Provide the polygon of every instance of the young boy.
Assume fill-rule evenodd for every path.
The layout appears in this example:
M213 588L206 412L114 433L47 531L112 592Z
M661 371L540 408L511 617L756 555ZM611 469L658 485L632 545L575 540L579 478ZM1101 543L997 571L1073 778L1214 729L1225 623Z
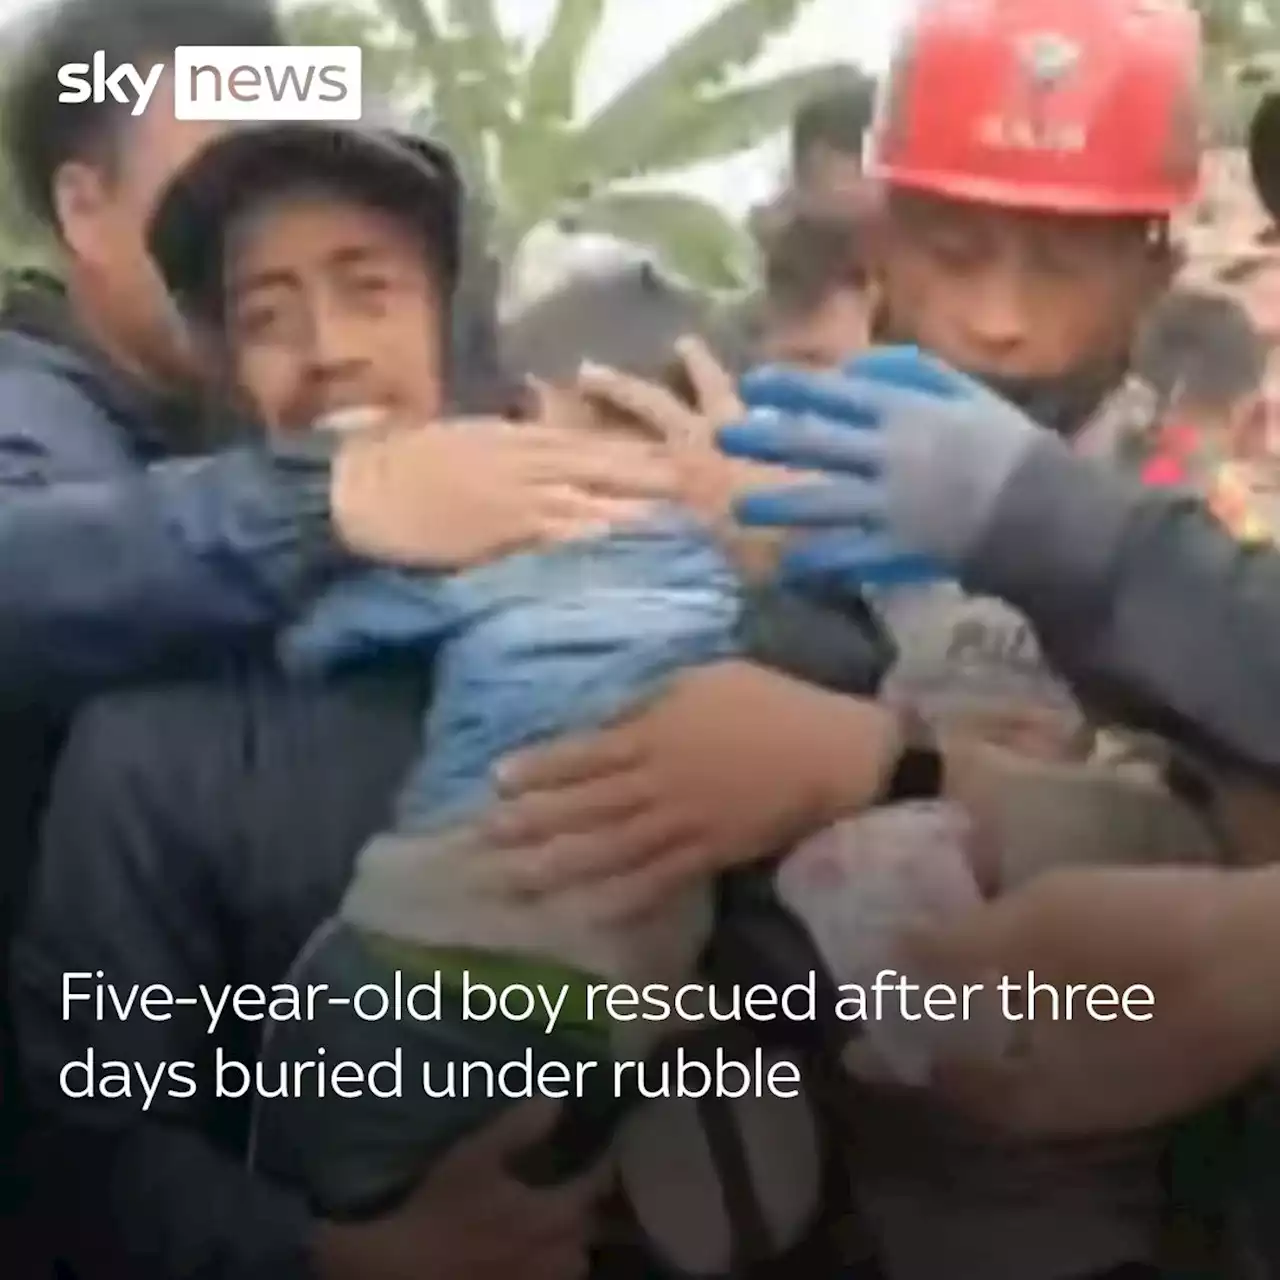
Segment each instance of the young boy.
M264 1092L304 1094L259 1109L255 1152L263 1170L302 1187L327 1214L365 1215L396 1199L433 1159L507 1101L483 1086L465 1091L461 1064L587 1060L604 1064L586 1076L585 1128L560 1133L550 1146L560 1160L530 1171L554 1178L595 1155L608 1136L617 1102L609 1059L622 1043L636 1057L660 1029L641 1022L615 1027L583 998L589 981L679 982L694 975L711 926L711 887L687 889L645 919L618 920L589 892L533 903L504 891L504 863L475 836L476 820L493 801L492 767L513 748L621 715L683 668L738 654L742 592L731 560L696 517L675 509L637 512L632 523L570 546L500 559L455 575L369 573L341 582L284 640L286 659L316 672L398 651L413 662L430 659L436 676L419 759L402 789L389 828L366 846L337 917L303 950L292 978L297 985L325 984L326 999L374 1000L367 990L443 979L442 1019L371 1018L321 1002L313 1020L270 1024L260 1065ZM280 126L242 132L209 149L172 188L157 216L152 246L169 285L192 321L217 341L232 381L270 428L392 429L436 421L440 414L442 333L453 271L456 185L445 157L433 148L355 130ZM404 1050L404 1099L341 1101L289 1088L288 1065L300 1061L381 1062ZM570 993L554 1016L463 1022L456 1007L466 973L494 989L520 983ZM630 365L651 376L670 364L673 341L698 318L691 300L657 289L656 324L632 336ZM559 423L574 415L587 430L635 430L635 424L562 386L534 388ZM583 354L618 359L599 346Z

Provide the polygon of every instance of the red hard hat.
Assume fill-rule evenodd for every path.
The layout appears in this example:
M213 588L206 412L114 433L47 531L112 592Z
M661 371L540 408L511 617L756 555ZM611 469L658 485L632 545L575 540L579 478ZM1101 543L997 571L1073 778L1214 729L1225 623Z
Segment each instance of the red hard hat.
M902 38L883 89L869 140L868 175L892 186L1006 207L1074 214L1168 216L1193 200L1198 186L1201 135L1199 18L1182 0L923 0Z

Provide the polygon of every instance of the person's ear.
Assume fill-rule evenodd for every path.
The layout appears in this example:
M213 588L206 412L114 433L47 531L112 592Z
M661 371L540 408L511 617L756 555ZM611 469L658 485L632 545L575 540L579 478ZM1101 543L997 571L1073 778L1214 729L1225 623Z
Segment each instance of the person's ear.
M106 252L101 240L100 230L109 195L106 178L99 167L81 162L67 162L55 172L52 182L52 206L60 237L73 255L93 261Z

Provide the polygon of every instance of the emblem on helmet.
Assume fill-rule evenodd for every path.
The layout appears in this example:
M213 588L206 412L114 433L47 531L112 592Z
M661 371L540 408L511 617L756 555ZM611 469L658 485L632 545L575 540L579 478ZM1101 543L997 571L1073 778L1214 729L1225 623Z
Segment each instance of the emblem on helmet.
M1072 153L1082 151L1086 142L1086 129L1072 107L1059 101L1059 94L1075 76L1081 62L1082 51L1077 43L1056 32L1038 32L1017 39L1015 49L1020 75L1016 89L1011 86L1013 99L1002 113L984 120L981 135L986 144L1002 150Z
M1080 62L1081 52L1078 44L1056 33L1046 32L1025 37L1017 43L1019 56L1033 85L1043 93L1056 88L1072 74Z

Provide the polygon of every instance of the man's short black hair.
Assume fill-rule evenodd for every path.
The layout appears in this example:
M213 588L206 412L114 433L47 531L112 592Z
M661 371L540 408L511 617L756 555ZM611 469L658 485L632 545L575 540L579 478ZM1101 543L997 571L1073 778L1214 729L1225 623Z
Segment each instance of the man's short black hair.
M856 218L818 211L796 209L787 213L764 237L763 245L766 302L771 312L793 318L802 318L813 314L835 290L847 287L866 287L867 279L862 230Z
M800 174L813 151L820 146L855 158L861 156L864 136L872 119L874 96L874 81L852 68L847 83L814 96L797 111L793 121L791 135L791 154L793 174Z
M71 160L92 160L110 164L120 132L132 118L129 106L110 99L103 103L60 103L59 68L68 63L92 64L95 54L102 50L109 68L125 62L137 64L170 58L173 50L184 45L277 45L285 39L270 0L61 0L34 25L15 57L2 100L3 146L10 172L29 211L47 226L56 222L52 188L57 170Z
M1186 288L1173 290L1153 310L1140 331L1133 354L1133 372L1151 386L1163 404L1183 403L1209 409L1226 409L1262 387L1268 356L1267 344L1243 306L1226 295Z

